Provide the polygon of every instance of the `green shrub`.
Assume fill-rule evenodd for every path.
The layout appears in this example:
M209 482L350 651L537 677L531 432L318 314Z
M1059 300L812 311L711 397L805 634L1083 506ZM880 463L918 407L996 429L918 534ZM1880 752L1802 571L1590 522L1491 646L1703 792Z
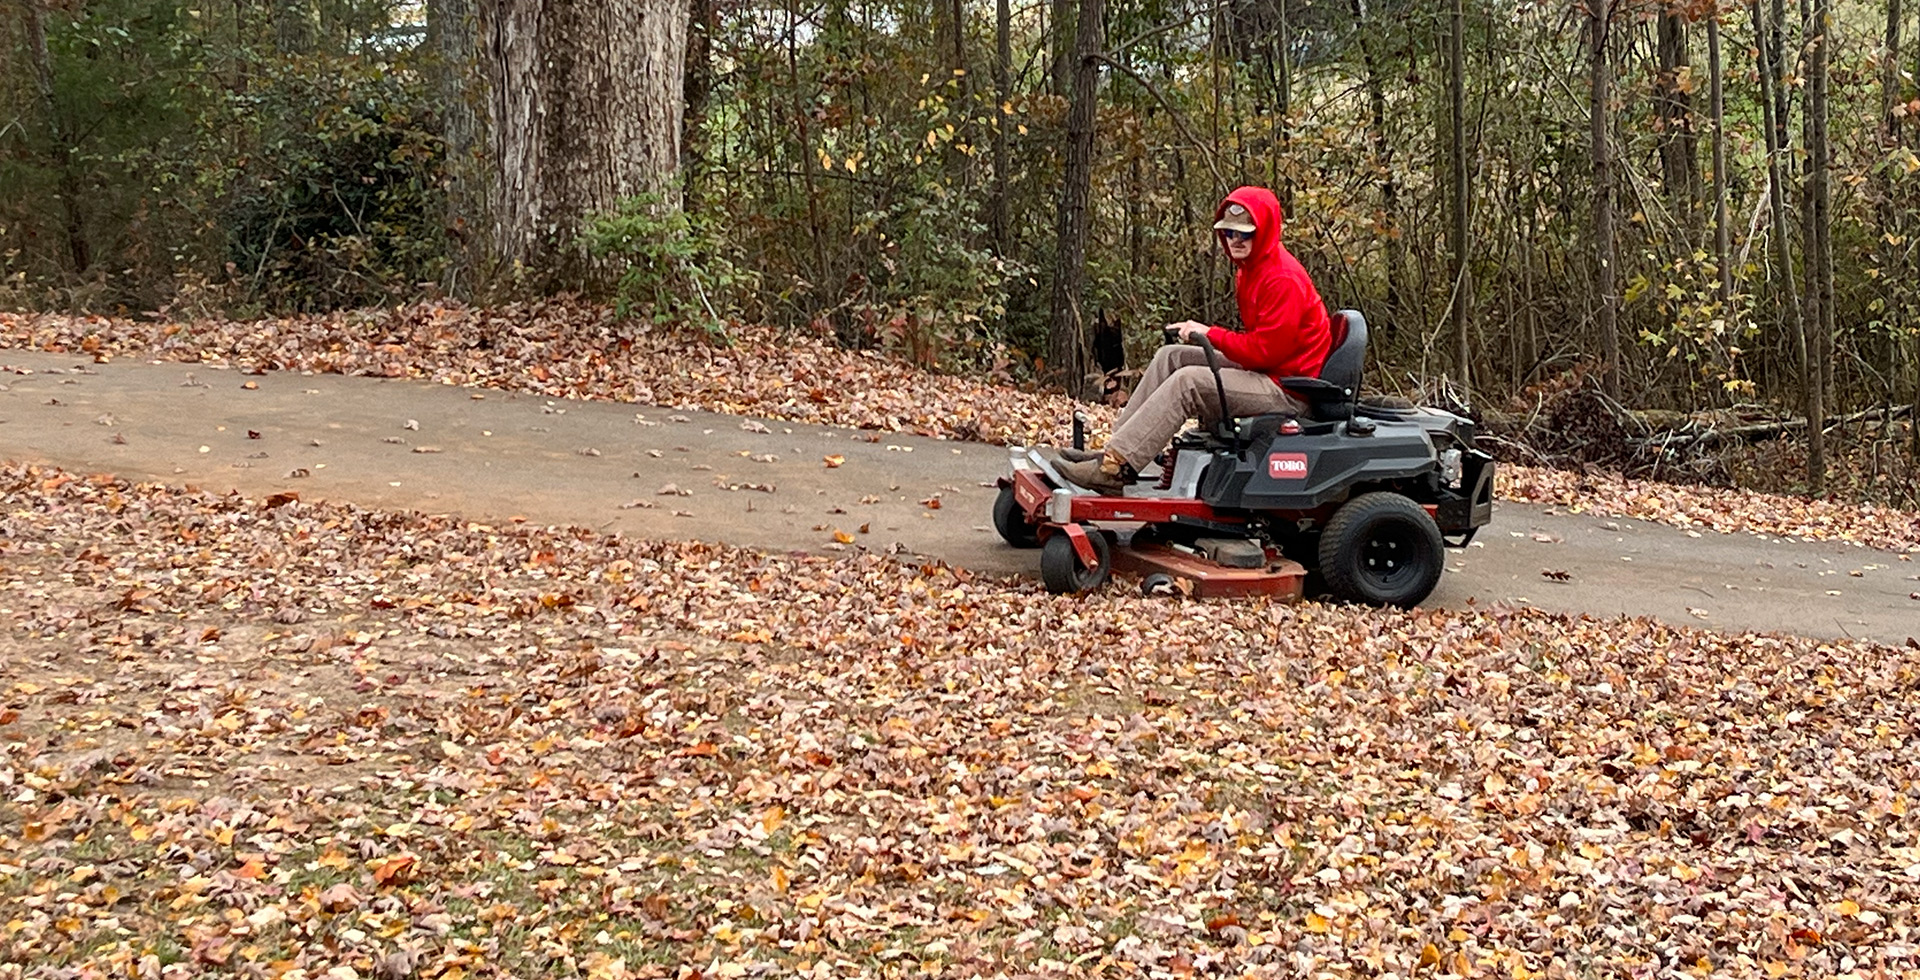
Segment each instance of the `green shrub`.
M645 194L624 199L616 210L590 219L580 241L592 258L613 273L613 301L621 317L642 317L661 325L684 323L698 327L716 341L729 342L727 326L738 318L757 286L757 276L735 264L730 243L718 234L709 218L668 205L661 194Z

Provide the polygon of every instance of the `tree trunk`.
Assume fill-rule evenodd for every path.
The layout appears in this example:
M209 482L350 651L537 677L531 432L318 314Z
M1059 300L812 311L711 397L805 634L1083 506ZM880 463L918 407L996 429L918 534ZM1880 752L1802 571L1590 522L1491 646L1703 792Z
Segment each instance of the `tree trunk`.
M1715 259L1719 272L1716 296L1723 316L1729 316L1728 306L1732 292L1732 262L1727 197L1727 176L1722 62L1718 10L1711 10L1706 22L1709 51L1710 108L1712 131L1712 176L1714 199Z
M1681 14L1670 8L1657 17L1659 73L1656 82L1656 103L1659 117L1658 142L1665 188L1669 199L1682 203L1689 216L1689 232L1695 231L1691 217L1698 200L1697 138L1694 131L1691 97L1682 80L1690 64L1686 41L1686 22Z
M950 49L950 67L957 72L965 69L965 0L948 0L951 24Z
M1067 97L1070 93L1075 75L1073 57L1075 46L1074 11L1073 0L1050 0L1051 21L1049 35L1051 42L1049 79L1051 92L1056 96Z
M1077 395L1086 364L1086 333L1081 301L1085 282L1085 263L1099 74L1097 58L1103 47L1104 0L1083 0L1079 13L1064 173L1064 185L1058 212L1056 266L1053 288L1049 345L1051 375Z
M69 259L76 274L87 272L92 266L91 247L85 231L86 224L81 183L75 159L76 148L70 140L62 120L56 96L55 79L46 32L46 12L39 0L23 0L26 41L33 72L35 89L45 121L47 136L47 157L52 168L57 174L58 195L64 220L64 236Z
M603 286L604 277L576 242L589 218L614 210L624 198L645 193L661 194L663 208L680 207L673 181L679 162L687 19L686 0L483 0L488 30L494 177L494 248L502 267L529 270L537 285L551 289Z
M995 93L993 141L994 177L992 194L991 225L997 256L1006 257L1010 242L1008 207L1008 188L1009 150L1007 129L1011 82L1010 0L996 0L994 77Z
M1474 286L1469 270L1470 186L1467 158L1465 103L1465 29L1464 0L1452 0L1448 41L1448 79L1450 122L1450 167L1453 179L1451 199L1450 248L1452 255L1451 327L1455 351L1454 361L1462 399L1470 403L1472 392L1471 360L1472 346L1469 328L1469 308L1472 302Z
M451 296L470 298L485 273L487 221L486 122L482 109L487 103L486 73L481 70L482 49L478 15L473 0L430 0L427 6L427 46L440 105L441 133L446 149L446 229L449 265L442 288Z
M1901 43L1902 0L1887 0L1887 8L1883 57L1881 64L1881 140L1890 146L1896 141L1897 119L1893 113L1894 105L1899 101L1900 87L1899 63ZM1920 419L1916 419L1916 427L1920 427Z
M1620 388L1620 350L1617 329L1617 308L1611 148L1607 126L1612 77L1609 49L1611 0L1587 0L1590 52L1590 142L1594 178L1593 235L1596 269L1596 328L1601 334L1603 365L1603 389L1617 399Z
M1784 199L1787 183L1783 167L1785 121L1781 116L1785 106L1778 93L1784 84L1779 19L1769 23L1762 15L1760 0L1750 0L1750 15L1754 24L1768 169L1769 193L1774 250L1788 311L1797 364L1804 392L1803 407L1810 409L1817 385L1807 383L1813 374L1809 359L1806 315L1797 286L1789 240L1789 226ZM1777 0L1773 11L1777 19L1781 15L1780 6ZM1816 434L1810 434L1810 442L1821 438Z
M276 50L284 54L307 54L313 51L319 34L318 11L312 0L273 0L268 6L271 14L275 37Z
M1386 100L1379 62L1365 0L1350 0L1365 69L1364 85L1369 103L1368 128L1373 157L1372 164L1379 176L1378 182L1384 219L1378 224L1384 236L1386 252L1386 291L1384 316L1379 317L1382 339L1391 339L1396 332L1403 309L1400 280L1405 262L1403 241L1400 233L1399 186L1393 163L1393 147L1386 130Z
M1289 138L1289 117L1291 110L1291 36L1289 20L1289 9L1287 0L1275 0L1277 19L1274 38L1275 107L1279 128L1279 146L1283 151Z
M1825 393L1831 383L1831 348L1833 341L1834 303L1829 174L1832 162L1828 134L1828 101L1831 10L1830 0L1815 0L1808 25L1807 179L1805 206L1811 234L1806 250L1808 265L1808 293L1815 305L1816 314L1810 318L1814 375L1809 380L1809 482L1812 493L1824 491L1824 461Z

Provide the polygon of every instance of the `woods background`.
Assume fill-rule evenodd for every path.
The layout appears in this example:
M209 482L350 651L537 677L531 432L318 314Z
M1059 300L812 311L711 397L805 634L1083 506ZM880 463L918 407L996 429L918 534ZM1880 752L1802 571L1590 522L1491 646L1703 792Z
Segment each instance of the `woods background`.
M176 317L281 315L445 297L481 302L569 291L610 299L638 318L725 335L730 322L773 322L897 352L929 368L1081 387L1099 321L1122 324L1134 364L1157 342L1157 325L1189 317L1233 323L1230 274L1207 230L1218 197L1241 182L1273 186L1288 209L1287 239L1332 306L1363 309L1375 329L1369 388L1474 404L1511 457L1627 468L1639 473L1920 504L1920 338L1914 238L1920 231L1920 51L1901 0L1550 4L1417 0L1106 0L738 3L725 0L436 0L432 2L5 0L0 147L0 306Z

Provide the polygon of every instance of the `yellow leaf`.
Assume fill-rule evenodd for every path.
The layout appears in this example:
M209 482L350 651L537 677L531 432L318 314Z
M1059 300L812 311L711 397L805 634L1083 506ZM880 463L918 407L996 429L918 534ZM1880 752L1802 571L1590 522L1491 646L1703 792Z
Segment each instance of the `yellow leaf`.
M1854 901L1849 898L1838 903L1833 907L1836 914L1844 916L1853 916L1858 914L1862 908Z
M855 541L855 537L842 530L836 529L833 536L835 541L842 544L850 544Z
M1436 945L1428 942L1422 950L1419 961L1419 967L1429 967L1438 963L1441 955Z
M790 879L784 868L776 865L773 869L771 878L774 889L783 894L788 890Z
M1327 932L1330 924L1328 919L1316 913L1310 912L1306 915L1305 929L1310 933L1323 934Z
M783 825L786 815L783 807L775 804L763 813L760 821L763 828L767 833L771 834Z

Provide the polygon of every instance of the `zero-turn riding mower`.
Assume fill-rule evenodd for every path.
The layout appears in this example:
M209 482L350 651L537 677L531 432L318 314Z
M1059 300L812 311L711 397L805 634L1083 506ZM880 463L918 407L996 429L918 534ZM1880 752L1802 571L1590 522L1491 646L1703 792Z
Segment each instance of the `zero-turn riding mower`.
M1318 377L1284 378L1282 387L1306 408L1302 412L1231 417L1216 351L1201 337L1220 397L1220 422L1176 436L1155 482L1143 478L1119 496L1103 496L1073 485L1059 475L1050 452L1011 446L1012 472L1000 479L993 524L1013 547L1040 548L1042 580L1051 593L1077 593L1099 588L1116 569L1143 574L1143 592L1175 591L1195 597L1264 595L1293 600L1312 590L1340 600L1410 608L1427 598L1441 577L1445 546L1464 547L1491 517L1494 469L1492 457L1475 447L1473 421L1448 410L1367 403L1358 398L1368 330L1361 314L1347 309L1332 316L1333 347ZM1123 545L1119 531L1135 528Z

